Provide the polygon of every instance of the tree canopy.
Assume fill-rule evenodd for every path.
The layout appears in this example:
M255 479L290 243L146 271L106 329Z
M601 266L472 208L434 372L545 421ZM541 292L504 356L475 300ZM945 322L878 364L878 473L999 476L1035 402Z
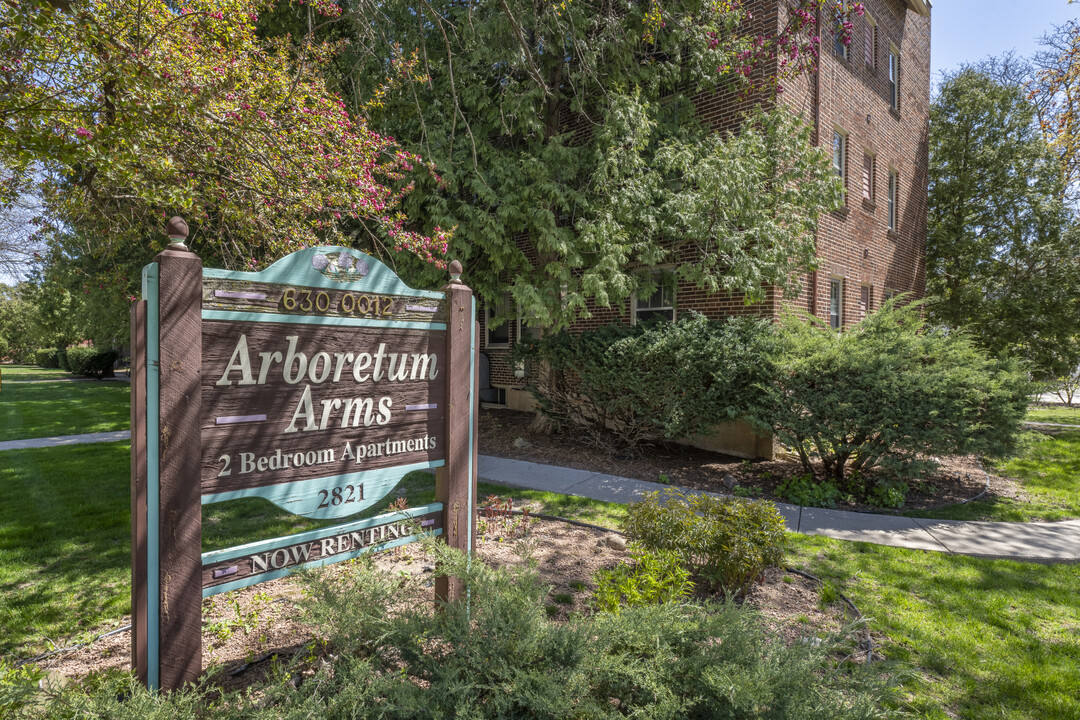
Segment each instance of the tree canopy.
M929 206L927 250L928 294L933 295L932 316L952 327L965 327L983 347L995 352L1014 352L1027 359L1037 377L1056 376L1076 365L1080 355L1073 340L1080 323L1080 232L1063 200L1064 178L1059 160L1041 135L1034 108L1020 87L1006 84L973 67L945 78L931 108Z
M403 204L409 214L456 230L450 253L464 262L469 281L489 301L509 290L524 313L543 325L558 327L598 306L614 305L652 289L648 266L677 265L681 278L713 291L731 291L759 301L769 286L792 288L792 277L814 261L813 232L817 217L840 202L840 189L821 150L811 147L809 130L781 110L747 113L756 100L768 107L788 79L815 64L820 32L850 34L850 25L831 3L804 2L791 11L789 23L772 34L754 34L752 15L739 3L687 0L626 4L594 0L542 3L507 0L394 0L350 6L332 32L349 42L339 64L341 87L361 98L371 96L385 47L415 48L424 82L389 87L369 113L371 125L437 165L444 185L423 178ZM701 118L703 109L718 102L745 112L745 124L729 113L724 133ZM822 6L828 27L817 27Z

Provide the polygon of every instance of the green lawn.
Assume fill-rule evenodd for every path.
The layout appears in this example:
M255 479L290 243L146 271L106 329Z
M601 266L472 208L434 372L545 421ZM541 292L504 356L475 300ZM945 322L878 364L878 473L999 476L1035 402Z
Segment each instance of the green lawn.
M5 380L44 380L62 378L71 378L75 376L66 371L56 368L42 368L37 366L0 364L0 375Z
M1080 425L1080 405L1074 407L1062 406L1048 406L1030 407L1027 412L1025 419L1029 421L1038 422L1068 424Z
M899 665L884 668L901 681L906 707L914 716L929 718L1001 718L1043 720L1080 718L1080 572L1080 565L1045 565L970 558L858 543L848 543L817 537L792 536L790 563L831 582L851 598L870 621L871 629L884 635L879 650Z
M122 430L129 428L129 385L124 382L88 382L22 384L6 383L0 393L0 441Z
M0 653L24 656L70 641L73 637L117 623L130 609L130 579L129 444L106 443L0 452ZM203 551L210 551L347 521L316 521L289 514L263 499L244 499L203 507ZM543 512L613 525L625 510L620 506L534 491L518 491L482 482L479 489L480 499L492 494L514 497L516 507L529 500ZM434 502L434 479L430 473L414 472L405 477L397 488L405 493L411 507ZM351 519L379 514L397 497L395 491L373 507Z
M1016 522L1033 521L1053 521L1080 517L1080 431L1069 431L1050 435L1034 432L1027 435L1022 452L1016 457L987 468L996 474L1018 479L1026 496L1023 502L1008 498L983 500L926 511L911 511L904 514L914 517L942 519L1004 521Z

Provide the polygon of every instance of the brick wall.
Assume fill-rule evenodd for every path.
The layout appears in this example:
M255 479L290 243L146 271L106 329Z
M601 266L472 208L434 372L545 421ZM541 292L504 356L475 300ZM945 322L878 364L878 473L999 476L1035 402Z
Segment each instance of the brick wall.
M860 320L862 288L867 287L871 310L877 309L886 290L924 295L930 47L930 19L907 9L903 0L863 0L867 14L856 18L847 60L836 56L828 16L823 17L819 70L784 83L780 94L745 98L725 92L701 93L692 98L699 115L717 131L737 130L741 115L756 103L781 102L797 110L808 122L816 123L815 143L831 149L835 129L846 136L846 204L842 210L827 214L819 224L817 243L818 271L805 275L799 297L787 302L771 288L764 302L746 306L741 295L712 294L682 282L675 291L678 312L695 310L714 318L735 315L778 316L784 304L808 310L826 321L829 316L830 279L842 279L842 323L847 326ZM753 32L776 32L786 21L786 12L776 0L753 0ZM491 357L491 384L506 387L521 387L508 362L509 351L483 348L485 317L480 312L482 349ZM630 321L630 301L615 308L588 307L592 316L575 324L574 331ZM889 74L889 48L895 48L900 58L898 109L892 108ZM888 186L890 169L897 177L896 230L888 229ZM872 201L863 200L864 153L873 157ZM871 23L877 27L868 65L865 44ZM511 328L511 343L517 342L515 322Z

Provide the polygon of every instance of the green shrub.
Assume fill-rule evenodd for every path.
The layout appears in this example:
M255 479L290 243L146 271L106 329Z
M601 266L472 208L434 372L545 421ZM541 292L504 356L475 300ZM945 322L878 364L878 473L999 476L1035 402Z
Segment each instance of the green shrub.
M934 465L933 456L976 453L997 456L1013 451L1031 387L1013 360L989 358L959 332L927 328L917 303L902 307L893 300L840 334L813 317L785 317L775 380L764 385L748 417L797 452L804 469L813 475L815 457L843 492L863 495L874 490L864 479L872 468L888 481L916 476ZM892 504L904 489L895 483L876 497Z
M627 535L649 549L675 552L713 589L722 588L727 593L744 594L765 569L782 564L785 539L785 523L774 504L766 501L719 497L669 490L662 493L649 493L642 501L629 505L624 525Z
M691 593L693 587L689 571L678 553L659 550L655 551L637 548L633 553L633 564L621 564L610 570L600 570L595 575L596 589L593 596L593 606L601 612L619 612L621 608L680 601Z
M841 492L835 483L830 478L815 482L812 475L804 474L786 478L777 488L777 495L785 501L802 506L835 508L837 502L841 497Z
M36 349L34 356L34 362L38 367L47 368L59 368L59 358L57 348Z
M57 360L59 368L66 371L72 371L68 360L68 352L66 348L57 348Z
M90 347L72 347L67 350L67 359L71 372L81 376L101 378L114 376L113 367L120 355L114 350L102 350Z
M597 444L609 444L611 436L627 446L658 438L679 439L707 432L717 424L742 416L756 385L767 380L773 332L768 321L735 318L715 323L694 312L672 323L642 323L635 326L608 326L575 335L565 331L520 345L515 356L529 368L530 389L541 413L557 422L573 425Z

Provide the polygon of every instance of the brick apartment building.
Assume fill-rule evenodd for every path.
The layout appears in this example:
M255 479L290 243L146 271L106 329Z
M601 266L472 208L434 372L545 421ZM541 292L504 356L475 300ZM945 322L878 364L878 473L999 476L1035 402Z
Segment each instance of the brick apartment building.
M593 315L581 327L631 322L648 317L672 318L691 309L713 318L743 313L777 317L785 304L804 309L838 328L853 324L894 294L908 291L920 297L924 292L927 207L929 78L930 66L930 5L926 0L863 0L865 14L854 18L850 45L835 42L828 29L831 20L822 17L822 45L817 69L784 85L782 92L745 101L720 93L703 93L692 98L700 115L718 130L737 127L741 113L755 103L784 103L813 123L815 144L832 148L834 165L846 188L845 207L822 217L817 232L818 270L803 277L800 296L788 302L777 292L770 292L764 303L746 305L740 295L709 293L690 284L669 285L646 300L631 299L619 308L592 308ZM531 409L531 400L507 359L511 347L527 329L520 319L489 330L486 311L481 313L481 345L492 388L486 399L516 409ZM748 457L771 455L771 440L755 437L748 427L733 424L702 445ZM752 0L751 9L761 32L778 31L786 22L786 6L782 0Z

